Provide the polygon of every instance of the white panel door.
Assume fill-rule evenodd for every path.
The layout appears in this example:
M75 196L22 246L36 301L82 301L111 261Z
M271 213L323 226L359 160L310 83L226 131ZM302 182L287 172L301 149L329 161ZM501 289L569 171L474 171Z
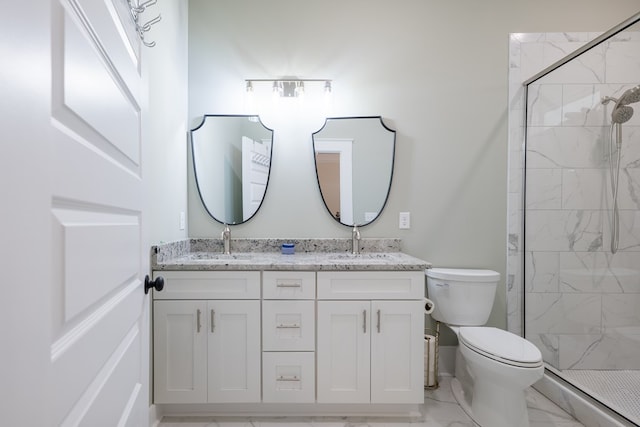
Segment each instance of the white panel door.
M247 220L254 215L262 202L265 194L269 176L269 171L271 159L271 140L255 141L245 136L242 136L242 192L243 214L243 221Z
M260 300L213 300L208 302L207 327L209 331L208 348L208 401L213 403L224 402L260 402L260 396L261 361L260 338Z
M339 155L339 174L340 180L339 184L340 204L340 221L344 224L354 224L353 215L353 154L352 156L354 139L331 139L319 138L314 140L314 146L317 153L333 153Z
M371 403L424 403L424 346L423 342L424 314L422 301L373 301L371 310L373 323L371 337Z
M2 148L12 166L1 169L1 179L11 191L2 198L14 211L10 222L1 222L11 228L3 245L10 249L19 269L6 268L11 293L3 295L0 311L4 313L0 323L12 325L24 337L18 341L3 333L3 340L11 349L10 360L1 360L12 372L2 376L3 388L13 395L0 398L17 409L0 411L5 425L70 426L148 426L148 368L149 340L148 303L141 280L148 268L148 246L143 241L141 139L141 95L143 91L139 44L124 0L56 0L45 2L28 0L7 4L0 20L4 30L11 31L2 44L2 84L12 89L3 95L0 115L11 124ZM22 411L22 419L14 420L12 411ZM6 46L19 49L5 53Z
M51 125L55 129L51 141L51 208L52 234L51 257L54 272L51 279L52 294L51 391L51 423L57 425L126 426L143 426L148 424L148 363L149 345L148 322L149 298L145 297L142 279L149 266L142 222L143 199L141 129L142 84L139 43L124 1L54 0L51 4Z
M317 308L317 403L370 403L370 363L371 303L367 301L319 301Z
M207 326L205 320L207 309L207 301L181 300L155 300L154 305L154 403L205 403L207 399Z

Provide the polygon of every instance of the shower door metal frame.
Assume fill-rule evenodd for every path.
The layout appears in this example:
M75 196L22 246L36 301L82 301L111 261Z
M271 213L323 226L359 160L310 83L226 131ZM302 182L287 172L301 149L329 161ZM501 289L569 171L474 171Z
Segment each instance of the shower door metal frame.
M525 87L543 77L563 65L593 48L614 35L624 30L638 22L640 22L640 12L639 12L626 20L600 35L568 55L544 69L525 81L521 84ZM525 105L525 113L526 111L526 103Z

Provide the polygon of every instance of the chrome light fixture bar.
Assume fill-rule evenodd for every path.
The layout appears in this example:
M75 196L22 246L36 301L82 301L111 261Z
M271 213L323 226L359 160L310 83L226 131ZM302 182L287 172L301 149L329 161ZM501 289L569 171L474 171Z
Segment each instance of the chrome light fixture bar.
M272 83L272 89L275 96L287 98L299 98L304 96L305 88L305 84L322 83L325 93L329 94L332 90L332 80L328 79L304 79L293 77L285 77L277 79L245 79L247 93L252 92L254 83L265 82Z

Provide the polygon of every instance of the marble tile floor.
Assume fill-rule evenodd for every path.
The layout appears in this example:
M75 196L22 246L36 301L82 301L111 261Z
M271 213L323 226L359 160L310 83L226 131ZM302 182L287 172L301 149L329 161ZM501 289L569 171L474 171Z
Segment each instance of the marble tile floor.
M289 427L476 427L477 425L468 417L457 403L451 391L450 377L442 377L439 389L432 391L425 391L425 403L422 417L409 420L374 418L342 417L276 418L253 418L249 419L237 418L191 417L164 417L158 427L276 427L280 426ZM529 409L530 427L585 427L534 389L530 389L527 393L527 400Z

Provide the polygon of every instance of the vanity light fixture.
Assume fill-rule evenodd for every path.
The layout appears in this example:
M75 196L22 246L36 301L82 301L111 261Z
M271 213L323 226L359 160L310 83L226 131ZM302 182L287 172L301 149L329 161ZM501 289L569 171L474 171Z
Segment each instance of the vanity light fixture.
M274 97L291 98L301 98L304 96L306 87L315 84L323 85L325 93L331 93L331 80L325 79L302 79L294 77L284 77L286 78L274 79L246 79L246 92L253 92L253 84L264 82L272 84L272 89Z
M251 81L246 81L246 86L245 108L245 109L253 114L255 106L254 93L253 85Z
M276 96L282 96L283 91L282 86L279 82L275 81L273 83L273 95Z

